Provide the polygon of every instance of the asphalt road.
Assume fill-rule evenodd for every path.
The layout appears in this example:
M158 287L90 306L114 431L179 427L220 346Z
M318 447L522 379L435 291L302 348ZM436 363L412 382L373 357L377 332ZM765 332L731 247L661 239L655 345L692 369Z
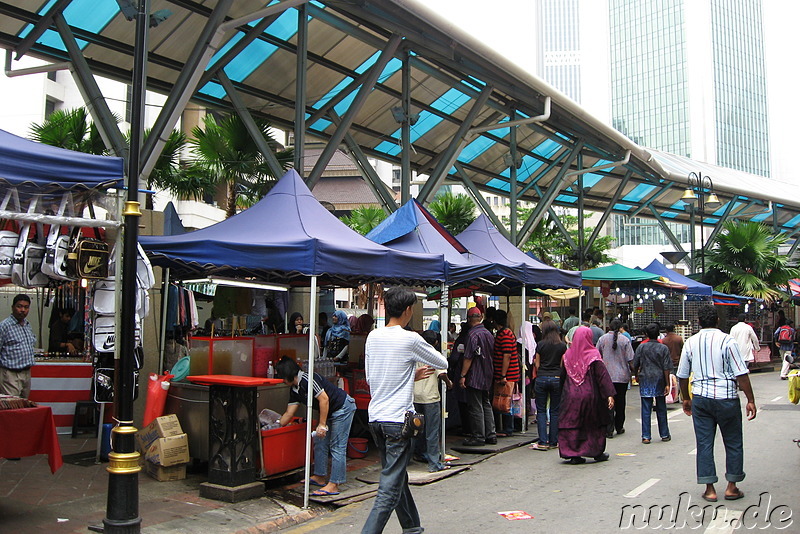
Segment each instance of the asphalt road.
M800 408L787 401L787 382L779 380L777 372L751 375L759 412L753 421L744 421L745 460L746 479L739 486L745 493L744 499L710 504L700 499L704 487L695 483L695 443L691 420L682 411L679 404L670 405L668 413L672 442L660 442L653 415L653 442L647 446L641 443L640 405L637 387L629 391L625 434L608 441L609 462L597 464L591 462L576 466L565 464L554 451L540 452L523 447L495 456L465 472L436 483L411 488L427 533L530 533L596 533L657 530L706 532L716 534L738 531L779 532L800 532L800 488L799 479L800 450L792 440L800 437ZM313 532L335 533L360 531L373 503L371 499L333 512L285 532L295 534ZM724 488L724 449L718 434L715 453L718 474L721 482L716 485L721 498ZM511 521L501 516L498 511L526 511L533 519ZM384 531L389 534L402 532L394 515Z

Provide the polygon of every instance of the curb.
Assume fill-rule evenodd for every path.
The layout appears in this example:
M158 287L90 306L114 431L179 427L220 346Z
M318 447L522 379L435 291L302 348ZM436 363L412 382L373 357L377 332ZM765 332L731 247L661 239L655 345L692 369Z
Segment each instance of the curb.
M322 514L325 510L304 510L295 514L287 515L244 529L237 530L232 534L262 534L280 531L286 527L300 524L315 518Z

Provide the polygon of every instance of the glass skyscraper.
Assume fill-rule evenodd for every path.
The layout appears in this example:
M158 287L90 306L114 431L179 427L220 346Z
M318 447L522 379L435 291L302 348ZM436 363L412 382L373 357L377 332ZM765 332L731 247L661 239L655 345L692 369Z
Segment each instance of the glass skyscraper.
M613 126L640 145L768 177L770 166L765 67L761 0L609 0L610 54Z

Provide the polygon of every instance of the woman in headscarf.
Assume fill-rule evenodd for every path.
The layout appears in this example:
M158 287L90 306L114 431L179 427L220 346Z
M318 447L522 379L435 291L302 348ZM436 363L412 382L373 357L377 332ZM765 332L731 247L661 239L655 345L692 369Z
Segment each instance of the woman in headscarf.
M570 464L585 464L585 457L591 457L600 462L608 460L609 456L605 451L606 443L606 428L610 421L609 410L613 409L615 388L599 352L592 343L593 335L591 328L580 326L574 333L572 343L564 355L564 367L561 373L562 394L558 425L558 442L561 457L568 460Z
M332 321L332 325L326 334L323 356L325 358L330 358L337 362L344 363L348 362L348 352L351 329L350 324L346 315L342 310L337 310L333 312Z

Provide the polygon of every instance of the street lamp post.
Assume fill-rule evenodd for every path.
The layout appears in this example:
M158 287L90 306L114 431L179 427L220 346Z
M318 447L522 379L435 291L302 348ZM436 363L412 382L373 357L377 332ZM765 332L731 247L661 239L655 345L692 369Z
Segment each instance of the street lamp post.
M720 201L714 192L713 183L710 177L703 176L701 172L690 172L687 178L688 185L682 197L682 201L690 207L691 213L691 247L692 251L691 268L693 274L696 273L697 260L695 246L695 227L696 225L695 214L699 212L700 222L700 248L701 270L701 282L705 277L705 244L704 227L705 207L715 208L720 205Z

